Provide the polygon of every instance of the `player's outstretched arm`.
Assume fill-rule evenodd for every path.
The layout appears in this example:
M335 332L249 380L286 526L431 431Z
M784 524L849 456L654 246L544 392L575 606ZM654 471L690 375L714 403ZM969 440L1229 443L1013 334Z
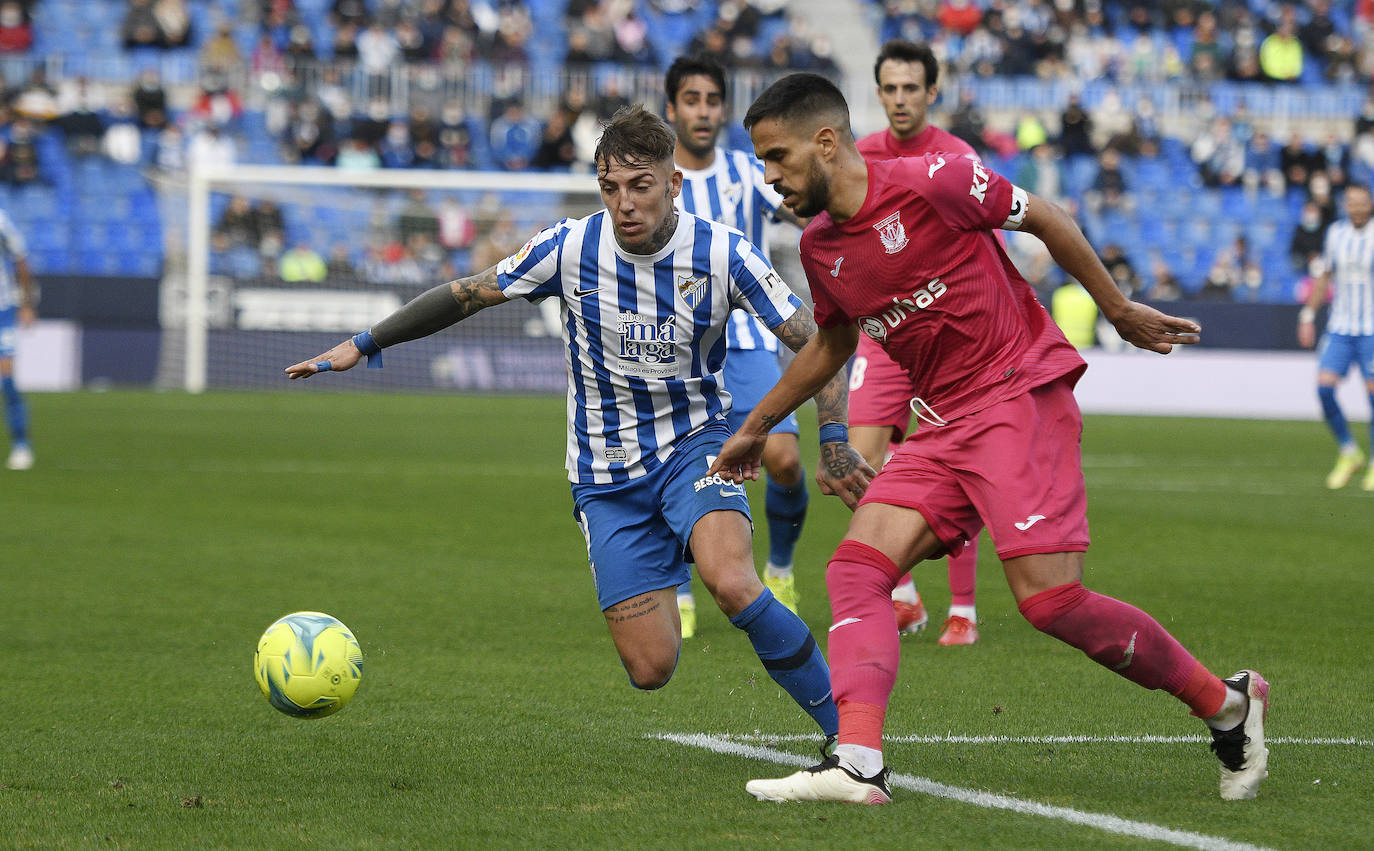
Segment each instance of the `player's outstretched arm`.
M1311 292L1299 313L1297 331L1298 341L1303 348L1310 349L1316 345L1317 338L1316 331L1316 323L1317 311L1325 302L1330 282L1329 270L1325 270L1315 279Z
M377 350L433 334L486 308L509 300L499 286L497 271L494 265L482 273L435 287L423 293L378 323L369 333ZM359 350L356 336L337 345L327 352L285 368L290 379L306 378L324 371L344 371L354 367L364 354L375 353Z
M1168 315L1146 305L1131 301L1118 289L1109 273L1076 223L1057 204L1032 194L1028 200L1028 209L1020 229L1041 239L1058 265L1082 284L1123 339L1138 347L1161 353L1169 353L1174 345L1198 343L1201 327L1189 320Z

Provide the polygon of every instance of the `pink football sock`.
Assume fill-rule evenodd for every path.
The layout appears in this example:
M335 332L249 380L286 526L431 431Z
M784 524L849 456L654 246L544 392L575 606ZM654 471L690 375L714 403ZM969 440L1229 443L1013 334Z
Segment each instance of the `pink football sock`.
M1034 627L1081 650L1095 661L1143 687L1165 690L1186 702L1197 716L1208 717L1216 713L1225 697L1225 687L1221 680L1206 670L1182 645L1148 614L1121 601L1087 590L1078 581L1054 587L1020 602L1019 609Z
M840 707L839 743L881 749L881 721L895 682L899 658L899 635L890 595L902 573L895 564L876 548L846 539L837 548L827 568L826 580L832 611L828 648L834 697ZM845 711L846 701L863 711Z
M974 606L976 597L975 593L976 583L978 550L977 538L972 538L967 546L957 546L948 556L948 574L951 593L951 606Z

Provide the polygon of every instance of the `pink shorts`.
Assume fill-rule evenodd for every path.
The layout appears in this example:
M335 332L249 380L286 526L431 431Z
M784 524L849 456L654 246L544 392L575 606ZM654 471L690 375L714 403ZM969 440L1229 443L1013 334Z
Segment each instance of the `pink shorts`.
M910 376L888 356L884 349L865 334L861 334L850 373L849 400L849 425L854 426L890 426L894 431L891 441L901 442L908 431L911 415L910 402L914 394Z
M949 551L974 537L986 525L1000 558L1004 560L1026 555L1087 550L1089 537L1080 448L1082 418L1072 391L1075 377L1064 377L940 427L922 427L901 445L871 484L861 503L875 502L917 509Z

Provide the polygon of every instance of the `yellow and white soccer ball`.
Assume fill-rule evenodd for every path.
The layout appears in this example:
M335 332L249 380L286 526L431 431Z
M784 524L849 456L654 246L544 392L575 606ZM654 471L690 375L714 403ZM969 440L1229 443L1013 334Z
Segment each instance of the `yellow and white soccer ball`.
M332 714L347 704L357 690L362 673L363 659L359 643L345 624L330 615L318 612L304 611L286 615L270 625L259 640L254 657L254 673L260 688L272 706L285 714L301 718L318 718Z

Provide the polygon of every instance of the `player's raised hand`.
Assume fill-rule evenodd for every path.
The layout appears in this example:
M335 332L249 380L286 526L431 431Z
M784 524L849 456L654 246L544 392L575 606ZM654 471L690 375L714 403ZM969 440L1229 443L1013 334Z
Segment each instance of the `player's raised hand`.
M817 485L823 493L838 496L851 510L855 509L876 473L853 446L846 442L827 442L820 445L820 461L816 476Z
M1117 331L1124 340L1140 348L1166 354L1176 345L1197 344L1200 339L1201 326L1192 321L1168 315L1144 304L1129 302L1126 310L1111 319Z
M349 338L328 351L309 360L292 365L284 370L290 379L307 378L319 372L348 370L358 363L362 356L354 342Z
M718 455L707 472L708 476L717 475L728 481L742 483L747 480L758 481L761 470L761 458L767 439L767 434L755 435L739 432L727 439Z

